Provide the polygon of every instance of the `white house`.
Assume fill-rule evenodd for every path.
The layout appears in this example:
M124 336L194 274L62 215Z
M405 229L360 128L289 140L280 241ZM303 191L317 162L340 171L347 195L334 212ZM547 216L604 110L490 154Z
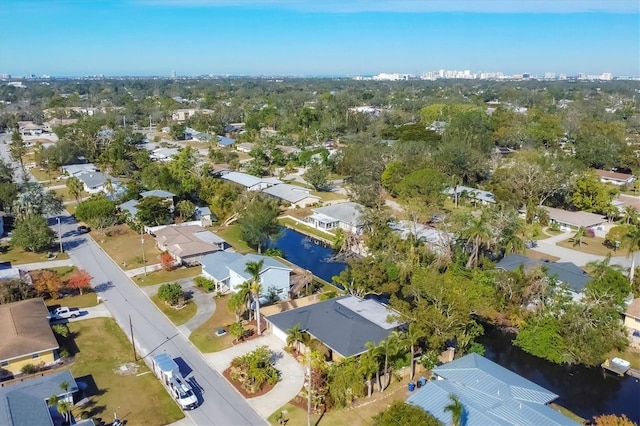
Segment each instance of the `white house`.
M83 184L85 191L91 194L94 194L100 192L108 192L106 188L107 181L110 181L113 188L116 192L118 188L121 181L117 178L100 172L94 171L96 172L86 172L75 175Z
M459 185L454 188L447 188L444 192L448 195L453 199L457 197L459 201L460 200L465 197L473 201L478 202L482 204L495 204L494 194L490 192L475 188Z
M620 173L611 171L603 170L596 169L595 172L599 177L602 183L609 183L620 186L632 184L636 179L635 175L630 174Z
M232 171L221 176L223 180L241 185L247 190L252 191L259 191L274 185L283 183L281 181L273 177L261 178L241 172Z
M359 232L363 225L363 212L364 208L360 204L352 202L346 202L318 208L312 209L313 214L304 219L311 226L320 230L329 232L339 228L349 232Z
M217 290L222 292L231 291L236 291L239 286L245 282L251 280L252 276L246 271L247 263L263 261L263 267L260 273L260 281L263 291L268 291L270 288L275 287L280 298L285 299L289 298L291 268L283 263L271 257L252 254L243 255L235 252L221 251L204 256L201 261L202 267L202 276L215 282Z
M293 207L298 207L303 208L319 202L320 198L311 194L309 189L294 185L281 183L267 188L261 191L271 197L275 198L284 203L288 203Z

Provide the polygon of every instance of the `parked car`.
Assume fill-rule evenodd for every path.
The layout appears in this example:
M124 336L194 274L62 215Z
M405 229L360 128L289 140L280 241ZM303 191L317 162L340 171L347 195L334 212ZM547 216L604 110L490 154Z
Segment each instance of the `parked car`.
M91 229L89 227L82 225L77 227L77 231L82 234L90 232Z
M65 307L59 307L52 311L49 316L49 320L52 321L63 319L74 318L80 316L80 311L78 307L73 308Z

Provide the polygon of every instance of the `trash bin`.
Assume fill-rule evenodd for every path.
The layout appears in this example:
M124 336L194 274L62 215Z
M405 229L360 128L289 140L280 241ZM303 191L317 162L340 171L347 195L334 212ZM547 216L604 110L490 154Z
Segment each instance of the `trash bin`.
M416 386L419 390L420 389L422 385L420 381L418 381L416 382Z
M408 389L410 392L414 391L415 387L415 383L413 382L409 382L408 385Z
M421 376L419 380L419 382L421 385L422 386L426 385L427 380L426 379L424 376Z

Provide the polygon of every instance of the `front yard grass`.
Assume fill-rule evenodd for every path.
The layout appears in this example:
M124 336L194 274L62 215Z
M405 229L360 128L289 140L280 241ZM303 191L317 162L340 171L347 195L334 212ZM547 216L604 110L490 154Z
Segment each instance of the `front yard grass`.
M0 246L0 262L10 262L15 265L34 263L41 262L45 262L49 260L65 260L70 258L66 253L61 253L56 250L50 250L51 254L56 257L48 258L48 252L36 253L27 251L19 247L13 247L8 245Z
M213 231L230 244L231 244L236 251L242 254L251 253L255 253L255 249L254 251L246 242L241 239L241 227L237 224L232 224L228 226L224 226L214 227Z
M63 201L74 201L75 203L76 199L74 197L69 194L69 192L68 188L64 187L65 188L59 188L53 189L54 192L61 197ZM87 195L84 192L80 194L81 199L82 198Z
M332 245L335 241L335 236L331 234L320 231L312 227L298 222L290 218L282 217L277 219L282 225L287 227L293 230L299 231L300 233L318 237L322 240L328 241Z
M58 181L57 179L61 174L59 170L52 171L49 177L49 172L38 167L34 167L29 169L29 171L34 177L37 181L47 184L53 185L56 184L63 184L66 182L62 180ZM48 181L51 179L51 182Z
M582 245L574 245L574 242L572 238L559 242L556 245L585 253L602 256L606 256L608 253L615 257L616 253L612 250L604 245L604 238L596 237L582 237Z
M122 268L126 270L138 268L143 266L141 235L133 231L125 223L111 228L111 236L104 236L101 232L93 230L90 234L108 255ZM159 263L158 257L160 253L156 247L154 238L148 234L144 234L144 246L145 260L147 265Z
M97 296L91 287L87 289L83 289L83 294L71 295L56 299L46 299L45 304L50 307L55 306L66 306L84 308L92 307L97 305ZM69 277L77 268L74 266L64 266L66 267L48 268L48 270L55 272L60 275L65 285Z
M188 300L185 307L178 309L168 305L156 295L151 297L151 299L156 305L176 326L184 324L188 321L196 314L197 306L192 300Z
M227 308L227 302L231 296L227 295L216 299L216 309L213 315L203 324L192 332L188 339L203 353L217 352L228 348L232 346L233 336L229 333L228 326L232 323L236 322L235 314L229 312ZM218 337L215 334L218 329L224 327L227 332L225 335Z
M146 277L143 273L132 278L135 283L141 286L147 286L171 282L186 278L194 277L201 274L203 268L200 266L186 267L182 267L169 271L161 270L150 272Z
M78 351L70 368L75 379L90 375L97 388L96 394L90 397L91 402L86 408L75 408L76 418L80 418L82 413L86 411L92 418L102 420L106 423L111 423L114 414L131 425L154 424L168 424L183 418L183 413L158 380L149 370L142 360L134 361L130 343L112 318L99 318L70 323L68 327L75 336L75 341ZM119 367L126 363L134 363L138 369L136 374L123 375L118 372Z

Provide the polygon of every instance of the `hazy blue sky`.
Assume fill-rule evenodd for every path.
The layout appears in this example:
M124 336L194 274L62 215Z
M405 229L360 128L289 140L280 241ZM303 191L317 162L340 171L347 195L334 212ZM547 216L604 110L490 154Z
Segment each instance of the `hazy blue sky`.
M168 75L175 70L178 75L216 74L294 74L317 75L376 74L382 72L419 73L443 68L542 74L548 71L567 74L612 72L616 75L640 75L640 2L636 0L273 0L262 1L241 0L2 0L0 8L0 72L15 75Z

